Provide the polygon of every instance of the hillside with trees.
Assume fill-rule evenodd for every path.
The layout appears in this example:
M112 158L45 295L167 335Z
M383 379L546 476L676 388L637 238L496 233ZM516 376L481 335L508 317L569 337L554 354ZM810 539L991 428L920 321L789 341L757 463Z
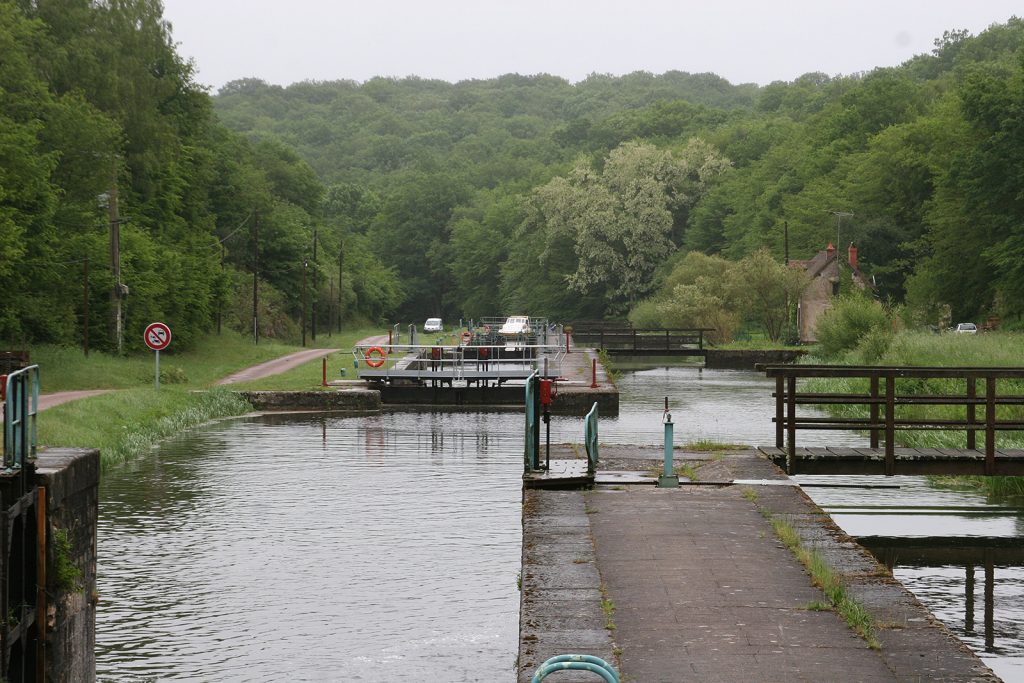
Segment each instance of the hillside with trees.
M297 84L284 88L249 79L227 85L214 100L224 125L257 139L277 138L295 148L331 187L366 198L355 213L342 216L349 234L365 235L379 258L398 273L407 295L395 315L415 319L428 315L473 316L512 310L559 318L619 316L632 310L650 324L676 268L691 251L738 262L763 251L781 263L787 222L792 258L808 258L831 242L858 244L861 270L874 279L880 299L906 306L912 320L935 324L943 314L966 320L998 314L1006 325L1020 325L1024 228L1022 136L1024 129L1024 22L1015 18L975 36L953 30L935 41L935 49L898 67L839 77L811 72L791 82L735 86L712 75L636 73L620 77L594 75L575 85L551 76L507 76L455 84L411 78ZM748 325L756 323L749 312L735 311Z
M648 324L692 324L733 329L758 326L781 333L773 307L795 286L782 268L786 224L791 257L806 260L832 242L858 245L861 271L874 279L880 299L901 305L916 323L1001 316L1004 326L1024 327L1024 22L1016 18L974 36L952 30L937 40L933 51L897 67L838 77L811 72L791 82L734 85L710 73L593 75L576 84L550 75L509 75L455 83L414 78L298 83L284 87L251 78L229 83L213 97L195 83L192 66L178 55L158 1L0 0L0 287L10 294L0 308L0 338L16 343L83 344L87 322L92 346L111 349L114 311L122 307L127 348L139 347L144 324L163 319L183 345L221 325L252 331L254 302L261 334L297 340L299 320L318 318L321 330L343 319L418 322L431 315L453 319L514 312L563 319L631 316ZM119 231L119 278L110 243Z

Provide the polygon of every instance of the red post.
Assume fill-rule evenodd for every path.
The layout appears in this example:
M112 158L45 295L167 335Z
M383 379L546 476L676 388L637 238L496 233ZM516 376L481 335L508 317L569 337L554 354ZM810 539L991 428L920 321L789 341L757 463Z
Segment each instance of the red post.
M592 383L590 388L594 389L598 388L596 377L596 359L592 359Z
M5 401L6 399L6 394L7 374L2 374L0 377L0 402Z
M328 386L327 381L327 360L325 356L322 360L322 386L324 387Z

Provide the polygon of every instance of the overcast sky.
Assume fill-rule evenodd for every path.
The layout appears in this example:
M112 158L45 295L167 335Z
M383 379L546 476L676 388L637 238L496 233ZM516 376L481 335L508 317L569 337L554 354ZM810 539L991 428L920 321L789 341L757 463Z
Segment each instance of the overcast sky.
M624 74L639 70L660 73L670 70L715 73L735 83L791 80L812 70L838 75L900 64L914 55L928 52L946 29L967 29L975 34L1024 11L1021 0L315 0L163 0L181 54L196 61L199 82L215 89L236 78L256 77L281 86L304 80L366 80L375 76L416 76L454 81L510 74L550 73L578 82L591 73Z

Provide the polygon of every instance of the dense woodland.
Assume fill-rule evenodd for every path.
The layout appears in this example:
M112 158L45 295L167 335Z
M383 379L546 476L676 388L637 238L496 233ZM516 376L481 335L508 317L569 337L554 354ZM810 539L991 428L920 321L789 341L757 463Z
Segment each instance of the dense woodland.
M782 269L786 223L792 259L808 258L831 242L858 244L861 270L875 279L879 299L902 309L915 325L998 315L1007 327L1024 325L1024 22L1015 18L975 36L953 30L936 40L934 51L896 67L834 78L819 72L766 86L734 85L710 73L594 75L576 84L548 75L510 75L453 84L416 78L296 83L285 88L254 79L231 82L213 96L194 83L193 66L178 56L158 0L0 0L0 289L0 340L81 344L87 310L93 346L109 348L114 278L109 245L116 188L127 347L139 347L144 324L163 319L185 346L218 324L251 330L255 273L262 334L296 339L301 318L325 325L355 319L403 321L523 313L561 320L628 316L645 324L700 324L729 330L756 323L780 331L769 309L801 285Z

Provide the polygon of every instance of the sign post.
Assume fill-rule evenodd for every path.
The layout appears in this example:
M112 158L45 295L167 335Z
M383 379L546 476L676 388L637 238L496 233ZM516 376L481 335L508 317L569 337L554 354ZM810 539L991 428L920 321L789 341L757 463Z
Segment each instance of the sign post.
M144 333L144 341L151 349L155 351L155 388L160 389L160 351L168 347L171 340L171 332L168 326L161 322L154 322L147 326Z

